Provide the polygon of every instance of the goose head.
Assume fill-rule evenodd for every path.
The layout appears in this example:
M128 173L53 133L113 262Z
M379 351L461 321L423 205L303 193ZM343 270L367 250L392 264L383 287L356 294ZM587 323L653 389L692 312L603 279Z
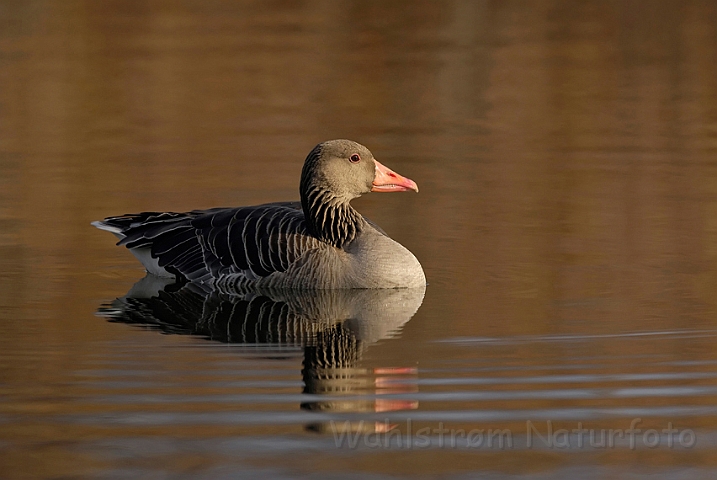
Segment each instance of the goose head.
M315 147L308 155L303 168L301 180L301 187L302 199L310 190L319 189L332 195L335 199L347 203L351 200L369 192L397 192L413 190L418 193L418 188L415 182L393 171L376 160L368 148L356 142L341 139L323 142Z

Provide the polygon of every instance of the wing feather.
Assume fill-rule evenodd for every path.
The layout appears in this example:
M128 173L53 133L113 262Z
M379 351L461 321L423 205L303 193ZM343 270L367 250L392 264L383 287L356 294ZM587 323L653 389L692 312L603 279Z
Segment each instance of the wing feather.
M223 208L184 213L164 212L147 212L107 218L102 223L115 229L124 236L119 244L132 248L150 248L152 257L157 258L159 265L192 281L207 281L231 273L239 274L244 273L249 280L266 277L274 273L287 271L308 250L326 247L324 243L312 236L308 231L299 202L269 203L255 207Z
M251 212L251 208L238 208L230 221L227 233L231 259L233 264L237 266L241 270L249 270L249 264L244 245L244 239L243 234L245 221L247 217Z

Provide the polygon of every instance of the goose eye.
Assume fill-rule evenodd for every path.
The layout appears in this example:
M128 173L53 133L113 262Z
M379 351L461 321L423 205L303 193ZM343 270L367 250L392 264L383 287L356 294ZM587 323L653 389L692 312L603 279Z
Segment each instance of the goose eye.
M361 159L359 155L357 154L352 154L349 159L351 163L358 163Z

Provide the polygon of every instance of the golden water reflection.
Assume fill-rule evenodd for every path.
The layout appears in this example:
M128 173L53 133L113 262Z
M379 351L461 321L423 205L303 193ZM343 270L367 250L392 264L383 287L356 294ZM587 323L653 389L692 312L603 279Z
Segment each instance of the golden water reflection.
M366 472L393 475L491 472L503 476L676 476L687 469L698 477L714 476L714 395L717 270L717 5L706 1L604 2L427 1L423 2L331 1L211 2L5 1L0 6L0 381L0 470L10 476L223 474L253 468L269 476L317 472ZM650 414L642 428L663 428L667 421L698 432L697 449L576 451L372 450L337 454L330 437L304 431L317 411L301 410L301 355L271 362L185 336L150 333L94 317L96 307L126 292L143 274L133 258L88 223L108 215L147 210L186 210L296 199L302 159L317 142L343 136L362 142L383 162L420 183L420 195L367 195L354 205L420 258L430 283L422 307L396 338L371 345L356 364L361 374L404 390L384 398L418 404L416 409L398 410L386 418L405 434L409 414L420 428L453 417L455 427L525 430L525 417L573 412L562 426L572 429L585 411L595 413L594 428L627 428L632 412ZM269 394L288 402L232 403L233 396ZM383 422L376 410L371 415L322 417ZM385 367L405 369L394 384ZM196 400L203 395L220 395L214 404ZM511 389L531 396L522 400L508 395ZM251 383L252 373L270 383Z

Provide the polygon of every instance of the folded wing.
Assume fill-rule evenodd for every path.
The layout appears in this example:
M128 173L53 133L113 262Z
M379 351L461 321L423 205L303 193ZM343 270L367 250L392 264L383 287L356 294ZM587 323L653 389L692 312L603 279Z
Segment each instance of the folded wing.
M207 283L226 275L244 275L249 281L287 270L309 250L327 247L308 233L302 210L299 202L282 202L251 207L221 208L183 213L161 212L148 212L107 218L97 226L112 231L122 238L117 245L124 245L130 249L148 249L152 258L157 260L159 266L174 274L195 282Z

